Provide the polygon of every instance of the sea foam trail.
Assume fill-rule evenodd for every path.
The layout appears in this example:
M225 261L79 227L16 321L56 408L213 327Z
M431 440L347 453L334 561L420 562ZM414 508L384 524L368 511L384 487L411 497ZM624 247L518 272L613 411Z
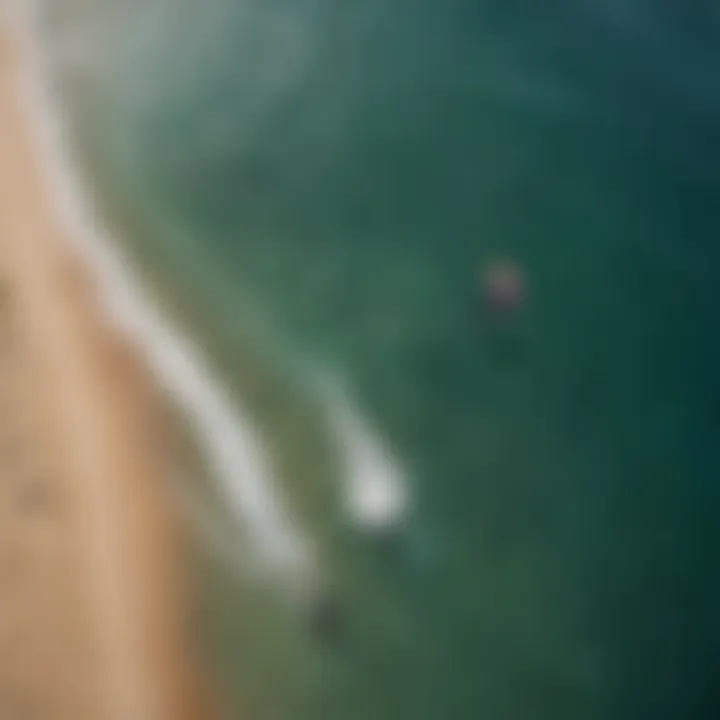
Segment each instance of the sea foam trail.
M254 425L238 408L230 404L197 348L166 322L128 270L128 266L97 220L68 155L62 118L56 103L52 103L50 90L32 8L29 2L16 9L16 31L22 40L26 76L23 80L23 89L60 218L64 222L68 237L75 242L94 271L108 318L139 345L156 377L184 409L204 447L206 460L235 512L245 523L257 548L272 569L280 571L308 571L314 563L309 540L294 524L279 496L269 458Z
M405 519L409 502L407 479L398 462L378 432L367 423L355 407L350 393L342 383L326 375L321 381L324 388L329 422L341 452L342 472L344 497L348 513L353 520L366 530L379 531L397 528Z

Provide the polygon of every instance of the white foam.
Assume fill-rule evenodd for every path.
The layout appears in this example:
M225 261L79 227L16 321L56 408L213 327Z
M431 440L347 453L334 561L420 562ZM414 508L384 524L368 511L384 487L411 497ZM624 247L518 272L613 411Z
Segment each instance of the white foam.
M374 428L369 425L354 405L348 390L340 382L323 380L327 395L326 405L332 430L335 434L341 452L342 474L346 507L351 518L363 528L371 530L384 530L396 527L405 519L409 502L407 480L398 461L392 454L388 445Z
M232 508L244 521L258 549L277 570L306 570L313 564L309 539L296 528L278 493L271 463L256 429L250 419L229 402L198 348L167 323L129 272L127 264L96 217L69 158L59 108L52 103L40 48L35 38L32 10L27 2L18 28L25 40L27 78L23 86L57 205L57 211L68 231L68 235L78 246L94 271L108 317L141 347L150 366L159 380L185 410L204 447L206 457Z

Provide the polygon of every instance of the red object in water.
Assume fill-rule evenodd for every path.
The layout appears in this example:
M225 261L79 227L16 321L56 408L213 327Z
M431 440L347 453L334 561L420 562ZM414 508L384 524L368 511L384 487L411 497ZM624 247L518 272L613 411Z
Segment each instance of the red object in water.
M495 313L505 314L516 310L522 303L525 291L523 274L518 266L508 261L492 262L484 268L482 275L483 291L487 308Z

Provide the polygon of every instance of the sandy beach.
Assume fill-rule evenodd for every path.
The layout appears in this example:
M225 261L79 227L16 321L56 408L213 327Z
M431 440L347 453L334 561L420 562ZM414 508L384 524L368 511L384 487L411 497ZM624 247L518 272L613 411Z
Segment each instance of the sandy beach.
M68 230L56 210L44 163L22 91L27 72L26 45L0 4L0 404L0 718L44 718L142 720L211 717L189 635L188 583L181 525L167 491L169 460L161 420L161 399L140 356L103 318L93 282L67 236Z

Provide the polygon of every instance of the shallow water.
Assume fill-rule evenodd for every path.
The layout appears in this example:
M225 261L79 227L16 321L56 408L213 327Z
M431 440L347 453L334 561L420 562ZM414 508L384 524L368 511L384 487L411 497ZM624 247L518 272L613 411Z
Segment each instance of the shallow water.
M403 0L342 3L156 0L134 11L131 2L75 7L52 37L64 37L81 22L107 30L97 64L64 47L66 88L98 188L124 242L175 313L212 356L217 369L261 424L298 523L318 547L323 568L347 604L348 634L338 647L313 643L295 606L275 590L209 566L203 579L209 634L231 701L262 718L649 718L711 718L719 712L714 677L718 669L718 405L716 311L718 148L720 23L713 5L573 0L546 3ZM385 541L357 529L344 506L342 472L322 389L326 377L340 378L350 389L358 411L406 478L412 500L407 530ZM513 322L497 326L479 313L477 278L482 262L507 255L525 268L528 300Z

